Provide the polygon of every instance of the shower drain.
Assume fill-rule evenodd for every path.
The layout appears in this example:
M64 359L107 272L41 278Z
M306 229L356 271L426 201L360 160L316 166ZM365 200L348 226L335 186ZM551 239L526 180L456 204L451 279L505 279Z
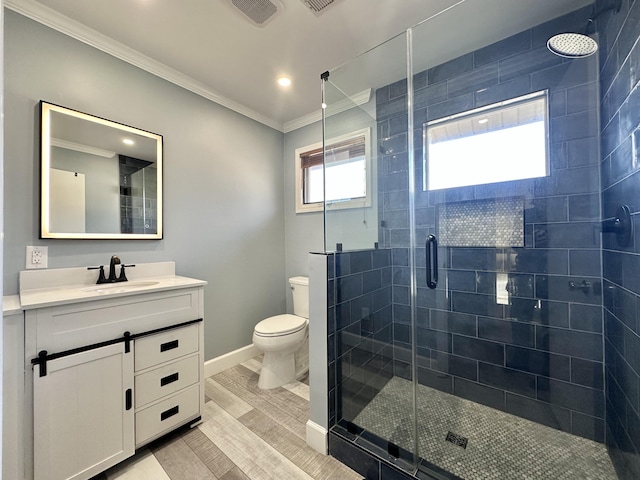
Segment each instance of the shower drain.
M456 445L461 447L464 449L466 449L468 442L468 438L462 436L449 431L446 436L445 440Z

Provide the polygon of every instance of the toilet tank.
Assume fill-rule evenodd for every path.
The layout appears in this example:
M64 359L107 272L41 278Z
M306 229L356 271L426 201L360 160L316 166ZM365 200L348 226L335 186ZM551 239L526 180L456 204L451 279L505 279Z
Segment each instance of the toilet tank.
M289 279L289 282L291 287L293 298L294 315L306 318L309 318L309 296L308 277L297 276Z

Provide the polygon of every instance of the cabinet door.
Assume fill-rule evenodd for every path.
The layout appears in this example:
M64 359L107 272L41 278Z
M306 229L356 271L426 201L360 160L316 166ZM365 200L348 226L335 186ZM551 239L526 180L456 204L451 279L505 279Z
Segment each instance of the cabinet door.
M117 343L48 361L46 365L46 376L40 376L40 365L34 368L34 473L35 480L87 479L132 455L134 451L134 411L132 407L133 371L133 353L125 353L124 343Z

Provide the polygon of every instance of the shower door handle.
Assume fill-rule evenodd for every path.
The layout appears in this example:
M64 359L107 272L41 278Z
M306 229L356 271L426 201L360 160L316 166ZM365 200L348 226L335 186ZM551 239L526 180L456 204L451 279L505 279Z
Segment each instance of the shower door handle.
M437 246L437 240L435 236L431 234L427 237L426 244L426 259L427 281L427 286L431 289L435 289L437 285L438 277L438 269Z

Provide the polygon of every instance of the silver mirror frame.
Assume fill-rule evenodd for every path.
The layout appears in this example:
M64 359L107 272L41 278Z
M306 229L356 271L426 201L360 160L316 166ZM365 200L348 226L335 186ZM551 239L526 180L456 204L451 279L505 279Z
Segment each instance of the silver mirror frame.
M115 239L119 240L156 239L163 239L163 136L115 122L43 101L40 101L40 108L40 238L71 239ZM70 116L85 121L116 129L125 133L146 137L156 142L157 197L156 202L157 216L155 233L84 233L56 232L50 230L50 204L51 182L50 172L52 160L51 155L52 139L51 130L52 132L51 113L58 113Z

